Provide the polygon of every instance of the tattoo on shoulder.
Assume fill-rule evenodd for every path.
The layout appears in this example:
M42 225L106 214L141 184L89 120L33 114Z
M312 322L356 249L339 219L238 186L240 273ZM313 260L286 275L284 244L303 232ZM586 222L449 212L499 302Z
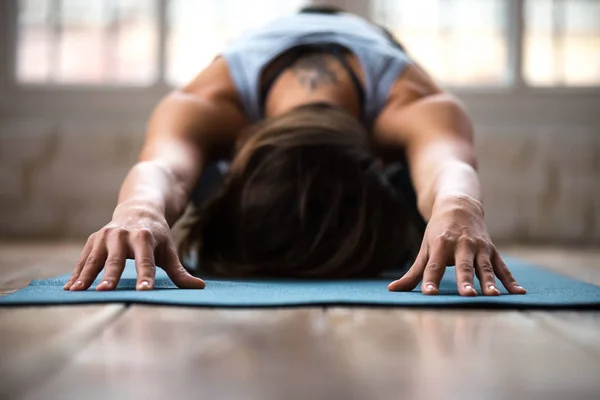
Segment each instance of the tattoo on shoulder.
M330 66L330 60L329 60L321 54L315 54L300 58L292 67L292 71L298 78L302 86L308 87L312 94L319 84L338 84L339 80L334 70Z

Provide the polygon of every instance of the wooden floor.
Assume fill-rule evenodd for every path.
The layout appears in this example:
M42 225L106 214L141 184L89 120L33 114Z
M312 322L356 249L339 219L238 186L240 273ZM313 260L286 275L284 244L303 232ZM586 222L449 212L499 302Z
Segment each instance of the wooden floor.
M0 308L0 399L211 399L431 399L600 399L600 313L435 310L317 307L269 310L231 310L111 305L57 307ZM0 292L7 293L27 285L30 279L51 277L71 270L81 244L5 244L0 244ZM505 251L557 271L600 285L600 251L519 248L515 247Z

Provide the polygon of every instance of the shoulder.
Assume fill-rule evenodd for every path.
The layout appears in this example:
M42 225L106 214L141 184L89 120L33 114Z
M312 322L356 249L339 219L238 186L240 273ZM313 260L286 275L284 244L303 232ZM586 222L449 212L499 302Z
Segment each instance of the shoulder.
M232 148L242 132L249 124L245 114L234 83L229 74L226 62L220 57L216 57L211 63L199 73L188 83L179 88L170 96L173 100L173 104L179 104L180 115L178 123L186 126L190 125L185 131L215 148L215 158L228 158Z
M391 87L386 105L382 111L382 113L391 109L398 110L409 106L421 100L445 93L443 89L436 83L432 77L428 74L416 63L410 63L403 72L396 80Z
M212 62L199 73L189 82L179 89L181 92L195 96L209 102L230 103L238 108L242 113L242 107L234 81L231 77L227 63L223 57L217 56Z
M411 64L392 86L388 100L375 122L373 129L374 138L381 146L406 147L412 142L419 140L423 140L436 135L452 135L463 136L468 139L472 135L470 121L464 106L458 98L442 89L429 75L416 64Z

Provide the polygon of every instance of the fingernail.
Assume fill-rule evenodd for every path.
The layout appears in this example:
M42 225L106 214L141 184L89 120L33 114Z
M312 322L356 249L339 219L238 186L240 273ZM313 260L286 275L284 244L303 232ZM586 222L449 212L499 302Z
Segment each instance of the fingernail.
M430 284L428 284L427 286L426 284L426 289L430 290L434 290L435 289L434 285Z
M465 289L470 290L474 289L473 288L471 285L467 285L466 284Z
M83 284L83 283L80 279L78 282L77 280L73 286L74 288L78 288L84 285Z
M109 281L103 280L105 281L103 281L97 286L108 286L110 285Z
M145 288L149 287L149 283L146 281L142 281L139 285L138 287L141 288Z
M489 289L495 291L497 293L499 293L498 288L497 290L496 286L492 285L489 285Z

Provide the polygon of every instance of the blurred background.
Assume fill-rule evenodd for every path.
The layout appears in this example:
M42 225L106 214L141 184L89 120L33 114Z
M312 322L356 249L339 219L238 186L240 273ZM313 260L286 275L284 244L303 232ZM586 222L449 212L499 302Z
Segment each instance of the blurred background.
M311 0L1 0L0 9L0 236L6 239L39 238L83 238L109 222L120 185L141 147L147 118L161 96L199 73L227 42L245 30L296 10ZM411 56L466 104L475 123L477 147L488 225L497 243L545 243L589 246L600 244L600 0L333 0L311 2L335 5L387 26L407 48Z

